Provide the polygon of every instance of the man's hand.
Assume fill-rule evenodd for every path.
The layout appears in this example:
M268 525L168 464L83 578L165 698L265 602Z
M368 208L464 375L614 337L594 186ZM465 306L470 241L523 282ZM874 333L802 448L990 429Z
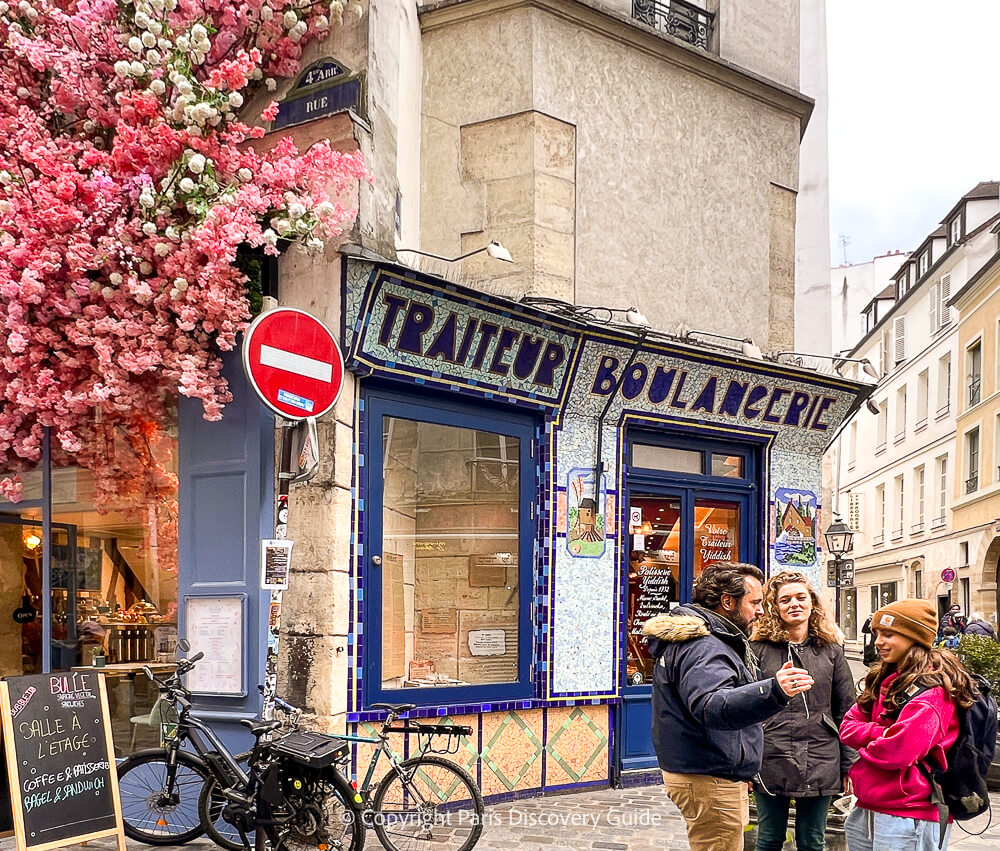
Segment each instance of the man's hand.
M783 692L790 698L798 694L804 693L810 689L814 681L807 670L794 667L793 662L788 661L775 673L775 678Z

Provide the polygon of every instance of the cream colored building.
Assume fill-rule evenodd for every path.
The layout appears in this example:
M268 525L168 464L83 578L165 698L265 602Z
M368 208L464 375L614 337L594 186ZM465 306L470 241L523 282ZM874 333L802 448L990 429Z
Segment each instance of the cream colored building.
M959 354L958 416L956 426L956 448L960 471L956 476L952 514L954 527L961 531L958 538L960 573L966 573L970 587L966 611L985 616L995 624L997 619L997 571L1000 554L1000 225L994 225L988 233L996 252L953 298L951 304L958 313L957 349Z
M996 249L996 235L992 229L1000 217L998 183L981 183L960 199L942 222L893 274L893 292L877 294L866 308L870 329L849 356L870 361L881 377L867 409L861 409L843 430L827 456L833 458L835 504L854 532L855 586L842 591L842 625L850 642L859 641L861 625L874 610L892 600L916 596L931 600L941 611L955 601L965 610L979 605L988 616L996 618L995 593L982 588L982 560L993 537L992 527L958 510L969 502L958 490L965 487L969 463L961 442L971 423L955 430L965 410L965 351L952 295L976 280ZM957 581L945 583L941 571L954 568ZM968 554L975 554L981 565L977 568Z

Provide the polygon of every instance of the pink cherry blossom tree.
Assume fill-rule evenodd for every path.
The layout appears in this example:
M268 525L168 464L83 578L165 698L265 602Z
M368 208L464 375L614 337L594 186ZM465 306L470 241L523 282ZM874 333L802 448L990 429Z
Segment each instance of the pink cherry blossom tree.
M322 142L301 153L287 136L264 153L252 144L265 133L243 104L298 69L303 44L326 36L344 15L361 16L357 0L0 0L0 449L1 491L16 501L22 485L16 473L39 462L44 427L51 428L54 464L74 463L93 470L98 507L132 494L147 502L176 493L176 480L162 454L160 424L181 395L199 399L209 420L219 419L230 394L221 373L223 353L233 349L250 316L245 278L235 263L240 246L276 253L280 239L316 250L355 214L339 201L356 182L367 177L359 154L341 154ZM160 525L169 530L177 515L170 504ZM278 106L272 101L259 116L272 121Z

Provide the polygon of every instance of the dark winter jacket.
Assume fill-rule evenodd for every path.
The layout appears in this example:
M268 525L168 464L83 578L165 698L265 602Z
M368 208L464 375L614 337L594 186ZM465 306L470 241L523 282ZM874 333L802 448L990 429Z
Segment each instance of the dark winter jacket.
M991 637L996 637L996 632L992 625L978 618L969 622L965 630L965 634L974 635L979 635Z
M706 775L736 780L751 780L759 771L763 747L762 721L780 711L789 701L773 678L758 682L750 667L756 668L746 637L731 622L713 612L694 605L685 605L647 621L643 628L654 660L652 707L652 735L660 769L671 772Z
M810 797L841 794L843 777L857 757L856 752L840 744L839 725L856 699L856 691L842 646L835 644L820 645L810 638L800 645L792 645L786 642L755 641L750 644L760 660L761 677L771 676L790 659L795 666L808 670L815 681L810 690L791 699L784 710L768 719L764 725L764 757L758 781L766 793L788 797Z

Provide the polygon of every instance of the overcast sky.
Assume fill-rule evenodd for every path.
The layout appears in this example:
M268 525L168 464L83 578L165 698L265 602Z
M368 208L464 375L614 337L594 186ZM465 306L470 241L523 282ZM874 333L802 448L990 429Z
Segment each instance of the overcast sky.
M895 249L912 250L929 234L964 193L983 180L1000 180L1000 64L1000 1L986 0L828 0L831 262L835 266L845 261L839 235L844 234L851 240L846 249L848 263L863 263Z

